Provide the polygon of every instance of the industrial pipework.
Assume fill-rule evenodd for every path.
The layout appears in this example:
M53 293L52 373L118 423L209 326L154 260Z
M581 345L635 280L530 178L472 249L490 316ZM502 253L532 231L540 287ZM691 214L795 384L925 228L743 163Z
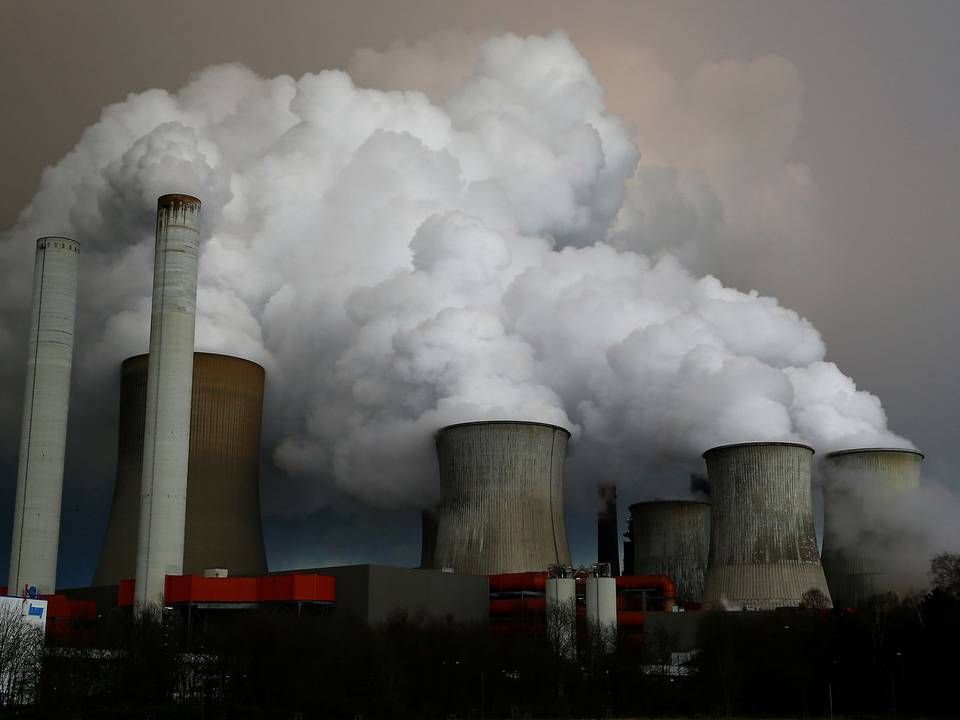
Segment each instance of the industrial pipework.
M556 564L570 565L570 555L564 523L564 505L563 469L569 433L565 429L548 424L516 421L492 421L457 424L440 429L436 437L442 497L439 509L436 544L432 560L434 569L453 568L457 573L482 575L534 571Z
M201 574L206 568L222 567L237 575L264 575L267 570L261 523L259 486L260 440L265 373L260 365L241 358L209 353L194 353L183 570L184 574ZM117 468L113 499L107 531L94 578L94 585L112 585L135 576L136 558L148 366L148 355L139 355L126 359L121 366L121 380Z
M632 570L639 575L666 575L674 580L679 600L697 603L702 602L710 539L710 503L701 501L678 500L634 503L630 507L630 532L633 557Z
M704 605L732 609L765 609L799 605L807 591L818 590L829 604L829 593L818 553L811 503L811 465L814 449L804 445L780 442L758 442L715 447L704 453L712 492L712 513L709 557L704 596Z
M79 245L75 240L62 237L44 237L37 240L26 376L8 586L10 594L48 595L55 592L66 437L75 326Z
M187 490L199 245L200 200L187 194L162 195L158 200L148 376L147 383L135 598L138 608L162 605L165 575L181 575L183 569Z
M880 535L877 528L863 516L866 493L878 497L879 502L896 502L897 495L918 488L921 481L921 466L925 455L915 450L891 448L861 448L829 453L824 462L824 531L822 562L834 604L839 607L853 607L872 596L890 592L901 596L924 587L926 578L910 576L885 562L886 546L898 542L899 538Z

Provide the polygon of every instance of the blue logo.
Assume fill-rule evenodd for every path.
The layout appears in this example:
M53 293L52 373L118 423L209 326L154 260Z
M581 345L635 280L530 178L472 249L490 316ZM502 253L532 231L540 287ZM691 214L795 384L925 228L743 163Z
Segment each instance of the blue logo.
M31 605L28 610L28 615L31 616L41 617L42 618L44 610L42 606L33 606Z

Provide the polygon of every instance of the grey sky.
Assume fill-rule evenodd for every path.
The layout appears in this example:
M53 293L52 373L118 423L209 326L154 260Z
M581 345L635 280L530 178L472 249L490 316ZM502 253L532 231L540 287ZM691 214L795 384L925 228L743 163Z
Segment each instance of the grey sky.
M344 67L358 48L385 49L394 40L414 41L445 29L542 33L564 28L588 59L603 68L608 46L635 46L651 53L671 73L685 78L703 63L780 55L796 67L803 89L800 124L791 155L809 167L821 194L819 237L800 250L795 273L783 266L772 272L769 260L713 268L727 283L758 288L809 318L825 336L829 358L884 402L892 429L912 439L928 455L928 472L956 486L960 452L957 448L960 342L955 314L959 295L953 278L960 263L960 3L952 2L570 2L367 2L339 3L283 2L5 2L0 5L0 67L5 70L0 96L0 227L7 228L35 191L41 170L68 151L104 105L149 87L179 88L191 73L213 63L239 60L265 75L302 73L328 67ZM611 88L608 103L632 122L629 86ZM99 545L99 531L88 542Z

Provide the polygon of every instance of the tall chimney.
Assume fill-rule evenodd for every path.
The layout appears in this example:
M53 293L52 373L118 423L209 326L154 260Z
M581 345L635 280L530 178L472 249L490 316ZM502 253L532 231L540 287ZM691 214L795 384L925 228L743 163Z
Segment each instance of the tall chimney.
M192 387L199 242L200 199L187 195L173 194L160 197L158 201L154 276L149 354L135 595L136 603L141 609L162 604L165 575L181 575L183 566Z
M37 241L27 366L8 588L10 594L20 594L26 589L32 594L49 594L55 591L66 436L75 325L79 244L70 238L45 237Z
M615 485L607 484L599 484L598 491L602 505L597 517L597 540L598 564L609 564L611 577L616 577L620 575L620 548L618 526L617 493Z

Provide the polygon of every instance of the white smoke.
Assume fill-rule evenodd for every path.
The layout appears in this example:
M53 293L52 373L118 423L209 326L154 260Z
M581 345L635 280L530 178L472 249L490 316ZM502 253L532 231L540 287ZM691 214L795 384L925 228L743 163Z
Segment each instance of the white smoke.
M177 93L150 89L107 108L70 154L45 172L39 191L14 228L0 237L0 353L20 358L34 236L69 234L84 244L73 412L85 415L84 433L106 436L115 408L104 401L122 358L147 350L155 200L165 192L193 193L204 199L205 239L201 259L197 348L247 356L266 365L269 382L264 441L286 482L263 493L268 507L309 510L325 497L345 494L375 505L416 507L431 504L437 491L431 434L441 425L464 420L518 418L562 424L575 434L569 482L589 486L598 478L629 484L642 467L664 472L678 465L681 484L703 450L718 443L752 440L802 440L824 451L858 444L910 446L888 431L882 405L827 361L818 331L774 299L725 287L716 278L694 276L662 245L650 257L640 240L657 229L638 225L624 189L637 172L639 156L630 129L604 106L603 89L567 36L544 37L500 36L483 43L468 73L458 67L435 95L361 88L340 71L264 79L238 64L208 68ZM15 400L0 407L5 437L16 437ZM6 363L0 381L18 391L18 363ZM378 58L372 54L356 61L374 75Z

